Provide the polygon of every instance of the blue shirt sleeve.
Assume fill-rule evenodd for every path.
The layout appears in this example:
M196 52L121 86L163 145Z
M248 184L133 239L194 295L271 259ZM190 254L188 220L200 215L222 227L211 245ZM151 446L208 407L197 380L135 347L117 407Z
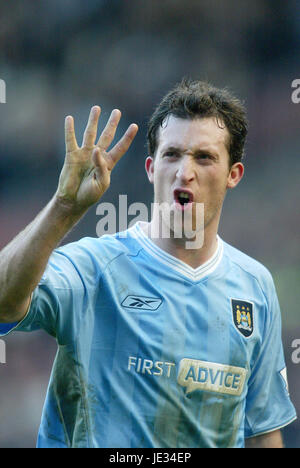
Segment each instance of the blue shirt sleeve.
M0 336L3 336L7 334L15 328L18 324L18 322L15 322L11 323L0 323Z
M293 421L296 417L295 409L289 398L288 387L286 376L286 368L282 343L281 332L281 313L273 280L270 280L267 294L267 306L265 324L265 331L260 352L252 370L248 386L248 392L246 402L245 427L245 438L250 437L273 431L281 428Z
M86 242L80 241L65 246L54 251L50 258L46 269L38 286L33 293L31 304L28 312L24 319L18 323L6 324L1 324L0 329L0 335L4 335L13 331L18 331L27 332L42 329L57 339L59 344L66 344L74 340L77 335L84 313L91 298L92 291L94 291L97 280L96 264Z

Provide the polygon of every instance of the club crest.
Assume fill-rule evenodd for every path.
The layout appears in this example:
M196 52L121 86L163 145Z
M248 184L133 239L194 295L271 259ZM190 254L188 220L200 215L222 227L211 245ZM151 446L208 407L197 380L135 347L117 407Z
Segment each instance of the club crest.
M246 301L235 299L231 299L231 304L233 316L233 320L235 325L237 329L243 336L248 337L252 336L253 330L253 303Z

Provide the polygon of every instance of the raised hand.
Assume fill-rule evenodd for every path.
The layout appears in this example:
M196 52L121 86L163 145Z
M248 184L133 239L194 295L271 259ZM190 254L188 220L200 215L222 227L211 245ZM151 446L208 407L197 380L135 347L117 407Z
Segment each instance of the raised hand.
M67 204L76 211L86 210L88 207L97 202L108 188L110 184L111 171L130 146L137 132L138 128L136 124L131 124L120 140L108 151L108 147L112 144L121 116L121 112L117 109L113 110L107 123L97 143L96 142L98 123L101 110L99 106L94 106L91 110L89 118L84 134L82 146L78 147L74 129L74 121L72 115L65 118L65 132L66 154L64 165L60 177L56 197L62 202Z

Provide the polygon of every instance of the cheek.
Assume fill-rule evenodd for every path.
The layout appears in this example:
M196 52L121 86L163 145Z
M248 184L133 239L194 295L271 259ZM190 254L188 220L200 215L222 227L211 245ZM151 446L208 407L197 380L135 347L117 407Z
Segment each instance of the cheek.
M168 183L168 176L161 171L155 173L153 179L154 194L156 199L156 201L160 202L163 201L164 195L167 192L169 184Z
M168 167L161 165L158 170L155 171L154 174L153 180L155 185L160 186L161 189L168 186L172 178L172 173Z
M200 182L200 191L208 208L214 208L212 207L218 208L222 205L224 198L226 194L227 186L227 173L223 172L221 174L215 171L211 171L208 177L204 178L202 183Z
M205 187L208 191L213 192L224 192L226 189L228 181L228 171L224 168L219 168L211 167L204 173L199 175L199 186Z

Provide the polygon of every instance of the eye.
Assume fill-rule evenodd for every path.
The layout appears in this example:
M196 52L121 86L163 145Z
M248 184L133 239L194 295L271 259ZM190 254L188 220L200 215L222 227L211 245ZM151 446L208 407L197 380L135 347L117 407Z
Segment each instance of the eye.
M170 150L168 151L167 151L162 155L165 157L175 158L179 156L179 153L175 152L177 151Z
M199 160L204 159L204 160L206 159L210 159L210 155L205 153L201 153L197 155L197 159L201 159Z
M198 162L202 163L200 162L210 162L214 160L214 158L211 154L207 153L199 153L196 157Z

